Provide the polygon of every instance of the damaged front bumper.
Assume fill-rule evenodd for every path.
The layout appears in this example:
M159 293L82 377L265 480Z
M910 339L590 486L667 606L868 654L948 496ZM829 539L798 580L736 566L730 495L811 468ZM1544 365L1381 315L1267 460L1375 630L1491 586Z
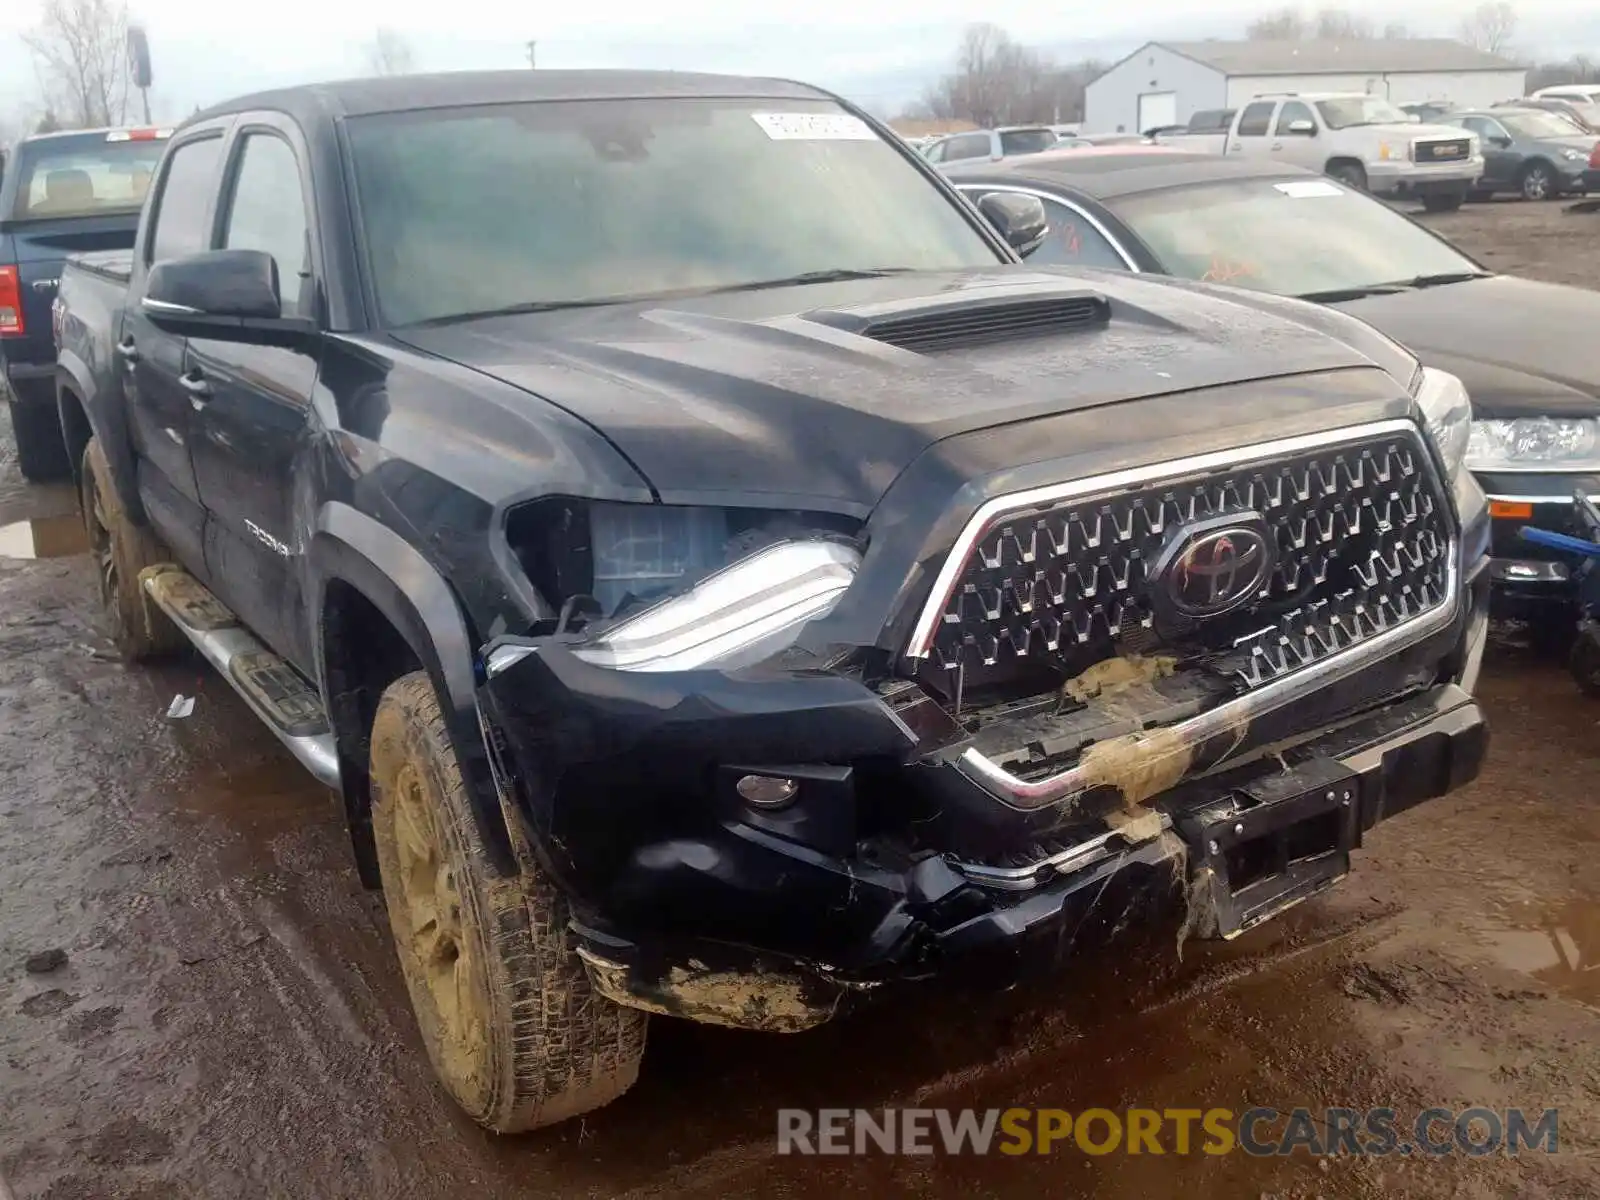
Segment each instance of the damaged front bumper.
M854 679L821 671L628 673L584 663L556 639L503 639L524 651L483 683L482 704L498 780L526 844L573 902L576 944L599 991L622 1003L708 1022L771 1030L799 1030L827 1019L851 992L981 963L990 972L1061 953L1093 916L1128 911L1142 895L1188 885L1195 932L1231 937L1342 878L1366 830L1390 816L1463 785L1479 773L1488 731L1471 694L1487 635L1487 571L1463 591L1453 621L1351 678L1337 679L1228 733L1231 752L1210 765L1199 760L1130 806L1090 792L1025 809L984 784L937 706L899 704Z

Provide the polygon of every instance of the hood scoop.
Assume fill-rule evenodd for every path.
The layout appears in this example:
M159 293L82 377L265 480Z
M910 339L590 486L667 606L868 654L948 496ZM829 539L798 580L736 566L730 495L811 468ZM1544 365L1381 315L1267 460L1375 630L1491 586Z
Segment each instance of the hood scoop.
M968 294L885 309L818 310L805 315L809 320L913 352L931 353L1041 336L1058 335L1108 325L1112 314L1109 299L1096 293L1083 291L1018 297L1015 293L989 298L976 298Z

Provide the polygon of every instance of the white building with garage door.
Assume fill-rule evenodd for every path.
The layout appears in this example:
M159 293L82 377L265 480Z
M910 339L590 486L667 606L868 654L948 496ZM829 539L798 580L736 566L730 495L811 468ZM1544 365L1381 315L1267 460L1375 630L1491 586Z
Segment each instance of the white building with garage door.
M1238 108L1258 94L1270 92L1363 92L1385 97L1397 105L1441 101L1464 107L1484 106L1525 95L1526 69L1510 60L1448 39L1376 39L1347 41L1230 41L1150 42L1109 69L1086 87L1084 133L1141 132L1157 126L1186 123L1195 112Z

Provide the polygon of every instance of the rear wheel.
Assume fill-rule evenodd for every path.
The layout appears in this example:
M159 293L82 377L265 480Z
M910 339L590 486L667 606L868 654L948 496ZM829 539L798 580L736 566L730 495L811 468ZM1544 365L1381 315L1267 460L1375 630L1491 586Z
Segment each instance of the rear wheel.
M133 523L124 509L98 438L91 438L84 451L82 466L81 504L91 552L94 556L102 600L114 642L126 661L139 661L167 655L183 645L186 639L170 620L143 596L139 576L144 569L171 560L153 531Z
M603 1106L621 1095L636 1081L645 1043L647 1015L598 996L568 939L568 904L551 882L527 875L501 879L490 865L431 681L422 671L397 680L383 694L371 734L372 818L381 878L392 931L421 1036L438 1077L464 1111L489 1129L506 1134L549 1125Z
M1552 170L1546 163L1535 162L1528 165L1522 172L1519 182L1520 192L1524 199L1531 201L1542 201L1550 198L1556 194L1558 190Z
M52 402L12 399L9 405L13 436L17 448L19 465L22 475L30 481L39 482L63 479L70 473L70 462L56 405Z
M1360 163L1351 161L1338 161L1328 165L1325 172L1329 177L1338 181L1355 190L1366 191L1368 186L1368 179L1365 169Z

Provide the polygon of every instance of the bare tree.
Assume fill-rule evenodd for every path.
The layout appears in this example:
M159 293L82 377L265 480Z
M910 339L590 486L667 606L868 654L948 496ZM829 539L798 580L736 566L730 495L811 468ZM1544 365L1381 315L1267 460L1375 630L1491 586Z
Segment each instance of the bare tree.
M1462 21L1460 32L1461 40L1483 51L1494 54L1503 54L1509 51L1517 28L1517 14L1513 5L1503 0L1495 0L1481 4Z
M1251 22L1246 29L1246 36L1252 40L1283 41L1304 40L1308 34L1308 24L1300 9L1289 7L1262 16Z
M31 52L52 117L68 128L83 128L119 124L125 119L130 86L126 42L128 12L123 0L44 0L41 22L22 38Z
M1335 41L1367 40L1376 37L1376 30L1371 20L1345 10L1336 8L1324 8L1317 13L1313 28L1313 37L1318 40Z
M373 75L385 76L407 74L415 69L414 55L410 44L401 34L387 27L380 27L366 46L364 52L368 72Z
M981 126L1052 120L1063 110L1074 108L1073 92L1076 87L1076 107L1080 109L1082 85L1045 55L1012 39L1006 31L992 24L980 23L966 28L956 56L955 70L939 81L926 95L922 108L933 118L967 120Z
M1309 17L1298 7L1286 7L1258 17L1246 27L1246 36L1252 40L1295 41L1317 40L1328 41L1344 41L1367 40L1380 36L1380 31L1373 21L1349 10L1337 7L1323 7ZM1388 39L1406 38L1412 35L1402 22L1388 22L1381 30L1381 36Z

